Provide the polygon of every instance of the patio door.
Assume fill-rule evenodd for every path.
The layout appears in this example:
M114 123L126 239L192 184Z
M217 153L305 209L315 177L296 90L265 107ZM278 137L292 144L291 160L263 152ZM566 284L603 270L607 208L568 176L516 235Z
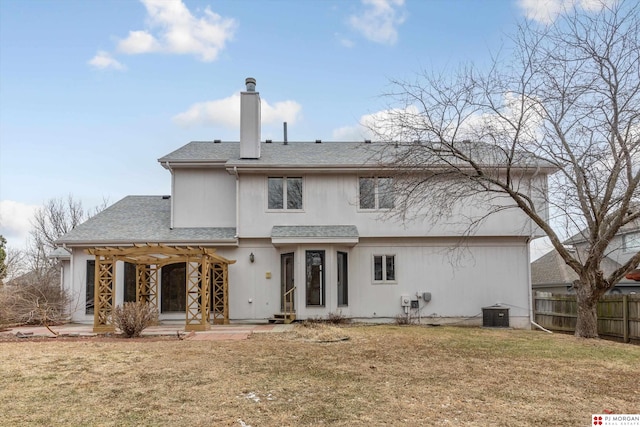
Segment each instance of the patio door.
M325 251L321 250L316 251L306 251L306 306L325 306L325 279L324 275L325 263Z
M291 298L287 298L287 307L285 307L285 297L294 287L294 253L281 254L281 296L280 300L281 306L281 310L290 312L294 311L294 302L292 293L288 294Z

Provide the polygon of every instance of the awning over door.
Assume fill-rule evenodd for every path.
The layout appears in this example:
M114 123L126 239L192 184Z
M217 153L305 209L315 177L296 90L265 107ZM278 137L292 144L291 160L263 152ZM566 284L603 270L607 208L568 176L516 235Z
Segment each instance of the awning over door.
M307 243L314 244L340 244L348 246L355 246L359 241L359 234L356 225L320 225L318 226L273 226L271 234L271 238L273 246L279 246L291 244L303 244Z

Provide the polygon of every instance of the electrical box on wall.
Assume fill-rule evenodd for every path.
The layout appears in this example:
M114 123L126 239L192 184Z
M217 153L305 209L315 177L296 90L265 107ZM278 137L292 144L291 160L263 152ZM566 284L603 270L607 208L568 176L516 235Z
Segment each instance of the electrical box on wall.
M431 293L429 292L424 292L423 291L422 296L424 302L428 302L431 301Z
M419 309L419 300L411 300L411 308L414 309Z
M406 295L402 295L401 298L401 307L409 307L411 304L411 300L410 296Z

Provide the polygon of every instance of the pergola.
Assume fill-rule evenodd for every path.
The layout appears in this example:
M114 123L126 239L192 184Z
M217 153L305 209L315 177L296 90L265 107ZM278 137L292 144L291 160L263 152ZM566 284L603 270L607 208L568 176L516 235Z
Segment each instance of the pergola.
M86 251L95 257L94 332L113 332L115 328L112 317L112 312L115 305L116 280L115 275L115 266L117 261L124 261L136 265L136 301L147 303L158 309L158 297L159 271L165 265L182 262L186 264L186 309L185 330L194 331L206 330L210 328L209 322L212 316L214 324L225 324L229 323L228 300L228 266L236 261L230 260L216 254L213 248L168 245L147 243L121 247L95 247ZM213 292L213 303L210 307L211 292Z

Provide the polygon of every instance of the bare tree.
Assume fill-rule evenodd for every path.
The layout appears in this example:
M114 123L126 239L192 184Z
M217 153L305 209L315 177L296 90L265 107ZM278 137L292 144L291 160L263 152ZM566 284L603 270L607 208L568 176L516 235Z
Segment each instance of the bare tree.
M507 209L519 209L543 231L566 263L580 278L574 283L578 302L577 337L597 337L597 300L640 262L640 251L606 277L601 267L610 242L622 227L640 218L640 81L639 6L633 2L619 2L613 5L604 4L599 12L572 10L547 27L525 21L512 39L514 48L504 60L495 56L490 69L482 70L468 66L449 76L423 72L413 81L393 81L389 109L372 127L378 138L387 141L381 154L400 171L397 181L401 215L416 211L437 216L464 200L485 200L485 214L469 219L467 232L489 215ZM580 258L563 244L564 238L576 232L587 242L587 249ZM536 178L541 168L553 173L546 183ZM417 141L409 144L394 141Z
M0 235L0 286L2 286L4 278L7 276L7 267L6 260L7 256L6 249L6 240L4 236Z
M35 214L31 234L31 239L26 250L9 252L6 263L11 279L0 291L0 323L34 323L48 325L65 321L71 298L61 286L59 264L49 256L55 248L55 241L91 216L103 210L106 205L106 199L99 207L86 211L81 202L68 195L66 199L60 198L48 200Z

